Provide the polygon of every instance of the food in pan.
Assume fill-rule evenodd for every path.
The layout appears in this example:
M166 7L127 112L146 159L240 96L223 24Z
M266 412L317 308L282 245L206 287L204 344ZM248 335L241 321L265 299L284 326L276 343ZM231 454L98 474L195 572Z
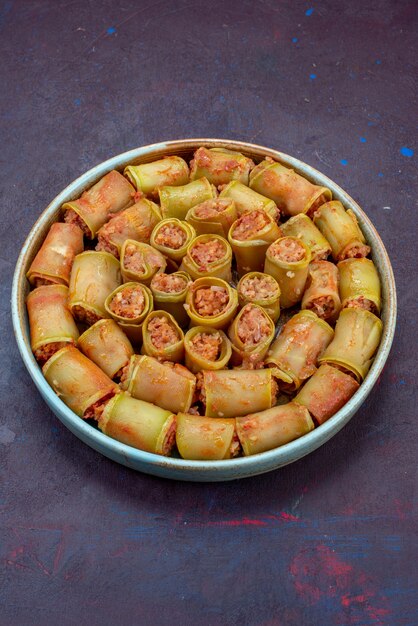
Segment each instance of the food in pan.
M217 461L261 453L303 436L329 419L355 395L370 367L382 336L380 280L367 243L354 214L332 198L329 189L315 184L270 157L256 164L245 155L227 148L197 148L190 163L178 155L147 163L127 165L123 174L112 170L79 197L63 204L63 221L53 224L26 274L31 290L27 302L32 351L51 387L76 415L93 421L104 434L131 446L160 455L176 454L186 459Z

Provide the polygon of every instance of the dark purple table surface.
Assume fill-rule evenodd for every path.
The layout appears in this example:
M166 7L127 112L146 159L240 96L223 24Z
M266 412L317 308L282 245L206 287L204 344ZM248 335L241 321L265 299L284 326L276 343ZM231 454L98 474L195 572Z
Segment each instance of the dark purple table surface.
M413 0L332 2L282 1L115 1L13 0L1 2L1 224L0 461L1 465L0 624L76 624L225 625L417 625L417 398L414 392L416 281L416 142L417 4ZM9 308L10 283L19 249L41 210L66 184L100 161L129 149L159 140L201 136L241 139L270 146L301 158L337 181L362 205L380 232L394 265L399 297L399 318L393 349L379 383L353 420L326 445L298 463L263 476L226 484L189 484L148 477L113 463L84 445L62 426L40 398L21 361L13 337Z

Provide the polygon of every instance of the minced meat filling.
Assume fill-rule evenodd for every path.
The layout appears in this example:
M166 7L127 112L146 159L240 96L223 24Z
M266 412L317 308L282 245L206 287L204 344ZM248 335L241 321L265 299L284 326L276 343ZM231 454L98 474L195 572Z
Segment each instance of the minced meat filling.
M306 308L313 311L319 317L325 320L332 316L335 310L334 302L331 296L321 296L307 303Z
M145 272L145 265L143 252L133 245L131 244L126 246L123 260L124 268L140 274Z
M285 237L276 242L270 246L270 254L275 258L283 262L290 263L295 263L305 258L305 249L299 241L293 238Z
M215 333L197 333L190 342L193 347L193 352L205 359L213 362L217 361L220 355L222 340L221 335L217 332Z
M73 342L52 342L41 346L33 352L36 359L39 363L43 365L50 357L54 355L57 351Z
M83 416L83 419L94 419L98 421L101 419L104 410L108 401L115 395L115 391L112 391L99 400L95 403L86 409Z
M344 260L350 258L365 258L370 252L370 247L365 244L358 244L348 248L348 249L342 252L339 256L339 260Z
M230 199L216 198L218 199L209 200L204 202L197 206L194 210L195 216L202 219L206 219L216 217L220 213L226 210L226 209L231 203Z
M78 214L77 212L70 208L65 211L64 216L64 222L70 224L74 224L78 226L83 232L86 236L90 237L91 233L89 228L87 225Z
M260 344L268 338L271 330L271 326L266 314L254 305L248 304L239 319L237 326L237 333L239 338L245 346L249 346L249 347Z
M47 277L43 277L39 276L35 278L34 278L33 282L34 288L36 288L42 286L46 286L55 284L59 284L57 282L52 279L48 279Z
M157 291L164 293L180 293L186 288L187 284L187 280L185 277L173 274L159 273L153 277L151 284L151 288Z
M377 315L377 308L374 302L362 296L357 297L357 298L350 300L345 303L345 308L358 308L366 310L371 312Z
M267 214L261 210L256 210L245 214L237 220L232 235L235 240L242 241L250 239L256 235L257 233L261 231L270 223Z
M147 328L151 342L157 350L164 349L178 342L180 338L177 330L171 322L164 316L155 316L149 322Z
M117 258L119 258L119 252L117 246L116 246L109 241L106 237L99 235L98 238L98 243L96 246L96 251L107 252L111 254Z
M269 299L277 294L277 286L273 278L269 276L251 276L244 279L240 286L240 292L247 299L256 301Z
M158 231L154 239L155 243L161 246L176 250L180 249L186 241L187 235L183 228L182 228L176 224L164 224Z
M227 290L223 287L214 285L216 286L198 288L194 296L194 307L198 315L203 316L215 316L221 314L227 306L229 301L229 296Z
M110 302L109 307L112 312L117 316L129 319L134 319L138 317L143 313L145 305L145 300L142 288L129 286L124 288L116 293Z
M190 253L191 258L192 258L201 271L203 271L211 264L221 259L225 254L225 244L220 240L214 238L204 242L199 242L191 248Z
M74 305L71 309L72 315L77 321L82 322L90 326L102 319L102 316L90 310L84 308L80 305Z

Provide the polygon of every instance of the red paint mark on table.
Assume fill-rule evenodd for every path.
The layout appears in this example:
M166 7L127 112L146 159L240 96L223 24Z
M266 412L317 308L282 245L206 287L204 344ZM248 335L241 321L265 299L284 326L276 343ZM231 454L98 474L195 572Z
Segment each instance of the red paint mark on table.
M287 512L283 511L275 515L264 515L259 518L251 518L245 517L240 519L222 520L211 520L198 522L198 525L206 527L236 527L245 526L268 527L274 526L278 522L298 522L299 518ZM188 526L193 526L193 523L189 523Z
M314 548L301 550L293 559L290 564L290 570L297 593L310 605L318 604L322 599L335 598L336 602L341 606L342 614L339 619L338 624L357 624L364 620L365 615L377 624L383 624L382 619L390 613L387 598L378 592L370 579L362 572L356 571L353 566L339 558L327 545L317 544Z

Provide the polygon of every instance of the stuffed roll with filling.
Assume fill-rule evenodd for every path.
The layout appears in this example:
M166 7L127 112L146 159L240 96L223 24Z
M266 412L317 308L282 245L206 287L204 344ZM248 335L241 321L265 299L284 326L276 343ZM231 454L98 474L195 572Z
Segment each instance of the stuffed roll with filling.
M79 226L86 236L93 239L99 230L109 218L111 214L116 213L134 204L133 198L135 190L129 182L118 172L113 170L106 175L88 190L84 192L79 199L70 201L63 204L62 208L64 212L64 221Z
M35 287L52 284L62 284L68 286L72 267L75 256L83 252L83 232L77 225L58 222L51 225L51 227L40 249L36 255L26 275L31 285Z

